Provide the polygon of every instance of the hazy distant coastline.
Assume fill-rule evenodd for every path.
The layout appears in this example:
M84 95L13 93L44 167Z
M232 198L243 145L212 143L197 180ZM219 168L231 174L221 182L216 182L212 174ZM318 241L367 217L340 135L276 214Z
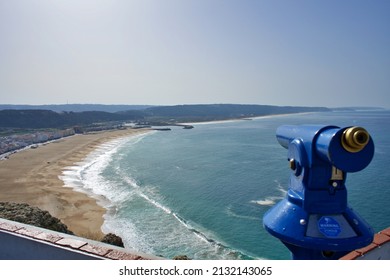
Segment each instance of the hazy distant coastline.
M33 145L68 136L99 131L115 130L127 128L130 123L133 128L158 126L162 127L187 124L204 123L237 120L247 120L262 117L291 114L315 112L340 111L383 110L383 108L374 107L348 107L338 108L316 107L288 106L257 105L241 104L209 104L162 106L138 105L114 105L92 104L27 105L0 104L0 152L3 156L7 153Z
M0 128L30 128L34 129L51 128L64 129L77 126L86 127L98 124L113 122L121 123L126 122L132 122L144 125L166 125L187 122L196 122L215 121L232 119L247 118L270 115L296 113L319 111L330 111L330 109L325 107L276 106L266 105L217 104L195 105L158 106L106 105L87 105L77 104L71 105L68 104L64 105L0 105Z

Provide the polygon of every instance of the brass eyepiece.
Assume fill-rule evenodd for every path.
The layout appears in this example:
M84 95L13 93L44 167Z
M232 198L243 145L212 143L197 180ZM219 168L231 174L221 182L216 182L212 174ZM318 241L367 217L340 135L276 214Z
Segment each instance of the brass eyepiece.
M364 149L364 147L368 144L370 137L369 133L363 128L361 127L351 127L344 130L341 141L343 148L349 152L354 153L359 152Z

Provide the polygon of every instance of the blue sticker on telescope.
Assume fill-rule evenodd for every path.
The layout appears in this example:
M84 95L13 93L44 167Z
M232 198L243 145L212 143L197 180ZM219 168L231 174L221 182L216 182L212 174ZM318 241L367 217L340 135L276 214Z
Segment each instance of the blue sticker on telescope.
M341 229L340 225L334 218L326 216L323 216L318 222L318 227L320 232L326 236L329 237L335 237L339 235L341 231Z

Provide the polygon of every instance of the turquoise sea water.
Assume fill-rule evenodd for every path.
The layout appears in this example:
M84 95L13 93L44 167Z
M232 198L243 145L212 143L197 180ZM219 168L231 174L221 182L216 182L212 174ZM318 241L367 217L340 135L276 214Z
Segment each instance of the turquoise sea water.
M356 125L365 127L373 138L376 149L374 158L370 165L361 172L348 174L347 184L349 204L377 231L390 226L390 174L387 169L390 164L390 111L362 111L358 112L334 112L288 115L221 123L195 124L195 128L190 130L174 128L169 132L153 132L130 138L116 140L101 147L80 165L68 168L64 173L63 179L69 185L85 191L97 198L109 210L105 218L103 231L116 233L123 238L126 247L152 254L171 258L177 255L186 255L194 259L290 259L290 253L278 240L267 233L262 225L262 217L267 210L285 196L290 172L287 163L287 151L275 139L276 127L286 124L318 124L344 126Z

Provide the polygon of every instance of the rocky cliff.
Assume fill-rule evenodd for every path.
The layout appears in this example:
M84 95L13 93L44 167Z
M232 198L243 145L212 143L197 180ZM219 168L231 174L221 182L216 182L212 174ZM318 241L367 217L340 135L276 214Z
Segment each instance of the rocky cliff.
M73 235L73 232L68 229L66 225L61 222L58 218L52 216L48 211L42 210L40 208L28 205L29 204L22 203L0 202L0 218L1 218L35 226L55 231ZM100 241L102 242L114 245L121 247L124 247L122 240L119 236L109 233Z
M69 234L74 234L67 227L66 225L62 223L59 219L54 217L47 211L42 210L24 203L20 204L18 203L4 202L0 202L0 217L6 219L39 227L51 230Z

